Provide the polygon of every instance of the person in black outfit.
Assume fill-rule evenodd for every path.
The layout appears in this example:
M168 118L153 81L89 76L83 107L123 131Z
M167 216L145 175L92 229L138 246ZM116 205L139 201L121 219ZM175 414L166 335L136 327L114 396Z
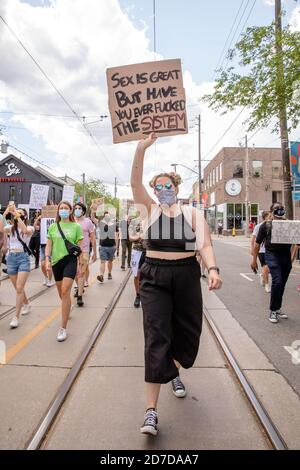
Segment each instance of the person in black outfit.
M129 233L128 233L130 222L129 217L125 216L123 220L120 221L120 229L122 252L122 256L121 269L125 271L126 251L127 253L127 265L129 269L131 266L132 243L129 238Z
M288 319L287 315L281 311L283 296L285 289L292 267L292 261L291 244L272 243L272 221L266 221L261 226L256 239L256 244L253 251L253 257L251 267L255 272L258 269L257 260L260 244L265 243L266 252L265 257L266 263L269 268L272 278L269 321L277 324L279 319ZM274 203L270 209L273 215L273 220L284 220L285 216L285 211L284 206L280 203Z
M35 266L36 270L39 266L40 256L40 234L41 220L41 216L39 211L35 212L35 217L33 225L34 227L34 232L31 238L29 245L29 247L33 254L35 259Z
M118 237L118 230L116 222L112 220L112 218L109 213L106 211L102 220L99 221L96 217L94 213L92 213L91 217L94 222L98 222L99 230L100 234L99 239L100 269L100 273L97 277L97 279L100 283L104 282L105 267L107 262L108 268L108 280L112 280L112 274L113 262L116 249L116 244Z

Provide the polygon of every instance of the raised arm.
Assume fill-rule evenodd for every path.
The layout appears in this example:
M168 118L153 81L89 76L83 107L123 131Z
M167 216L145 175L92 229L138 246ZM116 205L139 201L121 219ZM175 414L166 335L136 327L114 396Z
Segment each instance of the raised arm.
M131 185L135 204L139 204L147 207L148 212L150 209L152 204L155 204L155 202L149 195L143 183L143 174L144 158L146 149L152 145L157 139L154 133L152 133L145 139L139 141L135 154L132 168L131 177Z

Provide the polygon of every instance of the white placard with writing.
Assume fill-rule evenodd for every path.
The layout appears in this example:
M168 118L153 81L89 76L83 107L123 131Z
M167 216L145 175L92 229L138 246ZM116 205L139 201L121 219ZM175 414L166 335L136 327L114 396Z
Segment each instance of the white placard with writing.
M41 221L41 226L40 239L40 243L42 244L46 244L47 242L47 237L48 231L50 227L54 222L55 224L55 219L53 218L42 218Z
M31 209L42 209L43 206L47 205L48 196L49 190L49 186L36 184L32 184L31 188L31 192L29 205Z
M64 185L62 199L64 201L68 201L73 207L74 201L75 187L73 186L68 185Z
M300 221L289 221L291 220L285 221L273 220L272 225L272 236L271 241L272 243L291 244L300 244Z

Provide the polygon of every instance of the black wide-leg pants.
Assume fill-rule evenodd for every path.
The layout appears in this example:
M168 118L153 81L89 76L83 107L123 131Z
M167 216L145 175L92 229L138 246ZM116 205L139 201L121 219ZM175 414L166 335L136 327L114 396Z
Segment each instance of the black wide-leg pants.
M145 382L165 384L178 376L178 370L173 360L177 360L184 369L192 367L197 356L202 328L202 297L200 281L201 273L199 264L195 257L174 261L146 258L140 273L141 285L140 292L143 311L144 334L145 340Z

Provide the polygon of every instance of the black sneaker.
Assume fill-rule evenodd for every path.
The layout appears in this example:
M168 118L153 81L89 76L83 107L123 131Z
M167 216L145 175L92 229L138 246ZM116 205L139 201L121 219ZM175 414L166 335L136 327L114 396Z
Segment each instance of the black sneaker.
M157 428L158 420L158 415L156 411L152 408L151 408L146 411L144 419L144 424L140 429L140 433L149 435L156 436L158 432L158 426Z
M121 266L121 269L124 270L125 270L125 266Z
M78 287L75 287L74 290L74 298L77 298L78 296Z
M103 275L99 275L98 274L97 279L100 283L103 283L104 280Z
M174 379L172 381L172 387L174 395L179 398L182 398L186 396L186 390L184 385L181 380L179 375Z
M135 308L139 308L140 307L141 299L140 301L140 296L138 293L137 295L134 302L134 306Z
M112 280L112 274L110 273L108 273L108 280Z
M269 321L273 323L278 323L277 312L271 311L270 312Z
M82 297L83 296L78 296L77 299L77 305L80 307L82 307L84 304Z

